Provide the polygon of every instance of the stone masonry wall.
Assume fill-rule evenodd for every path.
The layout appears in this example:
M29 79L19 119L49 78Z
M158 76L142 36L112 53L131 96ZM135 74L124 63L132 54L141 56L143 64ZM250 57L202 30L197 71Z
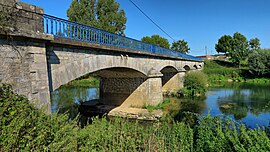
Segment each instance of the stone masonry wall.
M32 5L21 2L17 2L16 0L0 0L0 13L5 13L8 18L7 22L11 22L9 26L13 25L12 28L14 28L18 30L31 31L43 33L43 20L42 15L44 14L44 10L42 8Z
M43 110L48 113L51 111L48 78L46 54L46 48L45 43L50 40L54 40L52 36L43 33L43 10L42 8L14 0L0 0L0 70L0 79L1 83L7 83L12 84L13 88L16 93L24 95L33 102L39 108L44 108Z
M22 39L17 39L9 40L1 37L0 42L0 66L1 64L0 73L0 79L2 83L7 83L12 84L15 92L26 96L36 104L38 108L44 107L46 112L50 113L50 100L48 80L47 66L45 44L44 42Z

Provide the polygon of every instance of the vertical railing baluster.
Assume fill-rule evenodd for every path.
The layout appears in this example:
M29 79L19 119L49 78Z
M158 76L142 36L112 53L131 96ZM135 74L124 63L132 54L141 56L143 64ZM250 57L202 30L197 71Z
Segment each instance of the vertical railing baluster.
M58 35L57 30L57 20L55 20L55 35Z
M51 34L53 34L53 20L51 18Z
M101 43L101 32L97 31L98 33L98 43Z
M48 18L45 19L46 24L46 28L44 29L46 29L45 33L49 33L48 30Z

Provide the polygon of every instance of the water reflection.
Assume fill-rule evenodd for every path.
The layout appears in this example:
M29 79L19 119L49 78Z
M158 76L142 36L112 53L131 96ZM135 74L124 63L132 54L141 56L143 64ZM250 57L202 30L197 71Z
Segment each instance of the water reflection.
M78 112L78 108L81 103L87 101L89 101L100 98L99 97L99 88L84 87L80 87L64 86L55 91L51 94L52 106L52 112L55 112L64 113L68 112L70 118L74 118L77 116Z
M182 98L180 99L172 98L172 102L171 106L165 109L170 117L177 121L184 121L188 123L194 125L197 120L197 116L191 113L196 113L202 115L207 115L208 113L213 116L222 114L232 118L238 121L244 122L248 127L252 128L256 128L256 125L263 126L268 126L270 121L270 86L249 85L245 84L235 83L226 84L219 87L211 88L209 90L205 97L199 98ZM93 100L99 98L99 88L95 88L75 87L69 86L67 87L62 87L54 92L52 94L52 111L55 112L64 113L68 112L71 118L77 117L78 112L78 108L82 101L83 102Z
M248 127L252 128L256 128L256 125L263 126L268 126L270 121L270 86L263 86L247 84L236 83L231 84L217 88L211 88L208 93L206 101L208 109L205 110L204 114L207 114L209 109L211 110L210 113L212 115L224 114L238 121L244 122Z
M175 115L173 115L173 119L176 121L185 122L185 123L191 125L189 126L194 126L196 123L198 119L198 115L203 113L207 106L205 101L203 101L207 98L204 95L203 97L187 98L176 99L178 100L180 104L179 105L179 109Z

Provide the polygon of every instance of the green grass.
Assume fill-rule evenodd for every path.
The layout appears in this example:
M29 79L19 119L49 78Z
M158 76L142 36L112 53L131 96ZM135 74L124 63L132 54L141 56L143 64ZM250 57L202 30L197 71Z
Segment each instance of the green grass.
M71 85L75 87L98 87L100 82L98 78L94 77L90 77L82 79L77 79L72 81L67 84L69 86Z
M150 113L151 112L155 110L162 110L171 103L170 99L166 98L165 100L164 98L164 101L155 106L151 105L145 105L141 108L147 109Z
M214 83L217 81L223 81L244 82L258 84L262 83L266 83L270 84L270 79L268 78L260 78L252 75L249 71L247 66L243 64L244 65L240 68L234 66L230 61L212 60L207 60L209 61L205 61L205 66L203 72L208 75L208 79L210 83L210 86L213 82Z

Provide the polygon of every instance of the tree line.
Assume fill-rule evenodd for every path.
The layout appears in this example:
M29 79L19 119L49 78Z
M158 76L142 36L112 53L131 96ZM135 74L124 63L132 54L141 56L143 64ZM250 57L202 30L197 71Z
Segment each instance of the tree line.
M227 56L229 57L233 64L234 64L239 67L241 66L241 63L247 63L249 70L253 75L260 76L265 76L270 75L270 50L268 49L261 49L260 44L260 40L257 38L252 38L248 41L246 37L242 34L238 32L237 32L232 36L228 35L224 35L219 38L218 42L215 46L216 51L219 53L223 53Z

